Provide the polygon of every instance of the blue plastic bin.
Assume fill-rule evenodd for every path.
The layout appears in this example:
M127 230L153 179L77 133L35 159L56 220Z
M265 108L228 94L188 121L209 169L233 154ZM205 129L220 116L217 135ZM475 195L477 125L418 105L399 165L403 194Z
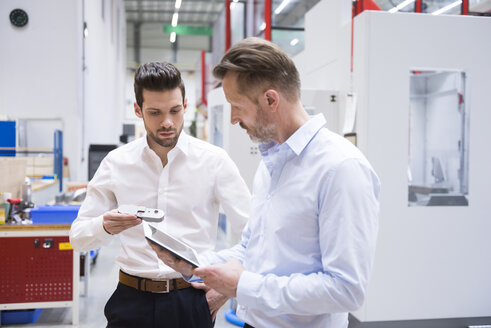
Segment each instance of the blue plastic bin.
M22 324L33 323L36 321L42 310L43 309L33 309L31 310L6 310L1 312L1 321L2 325L17 324Z
M71 224L76 218L81 205L46 205L44 206L36 206L30 210L31 212L33 224Z

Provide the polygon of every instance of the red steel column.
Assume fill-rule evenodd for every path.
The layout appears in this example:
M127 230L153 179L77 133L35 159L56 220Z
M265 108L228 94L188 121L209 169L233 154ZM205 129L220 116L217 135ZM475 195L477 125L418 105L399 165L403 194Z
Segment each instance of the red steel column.
M201 53L201 101L205 106L209 106L207 104L206 96L206 92L205 88L206 84L206 75L205 50L202 50Z
M264 34L265 40L271 41L271 23L272 19L271 4L272 0L265 0L265 8L264 12L265 18L265 24L266 24L265 28L265 32Z
M464 15L468 15L469 11L469 0L463 0L462 3L461 14Z
M231 28L230 9L230 0L225 0L225 18L226 16L225 25L225 51L229 50L231 46Z

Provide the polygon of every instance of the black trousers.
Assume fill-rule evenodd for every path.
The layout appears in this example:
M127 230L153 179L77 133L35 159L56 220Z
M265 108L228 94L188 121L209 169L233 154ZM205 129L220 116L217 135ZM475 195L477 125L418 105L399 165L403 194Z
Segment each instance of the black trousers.
M119 283L116 290L110 298L107 303L104 310L105 315L108 321L107 328L128 328L141 327L150 328L154 327L185 328L210 328L214 326L206 299L204 291L193 288L187 288L179 290L174 290L168 293L159 293L143 292Z

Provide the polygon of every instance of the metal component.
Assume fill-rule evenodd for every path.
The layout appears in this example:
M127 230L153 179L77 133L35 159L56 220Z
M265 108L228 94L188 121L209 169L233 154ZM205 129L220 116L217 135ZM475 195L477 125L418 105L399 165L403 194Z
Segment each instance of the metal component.
M145 206L127 205L121 205L118 209L119 212L123 214L134 215L143 220L150 222L161 222L164 218L164 214L163 210L158 209L146 208Z

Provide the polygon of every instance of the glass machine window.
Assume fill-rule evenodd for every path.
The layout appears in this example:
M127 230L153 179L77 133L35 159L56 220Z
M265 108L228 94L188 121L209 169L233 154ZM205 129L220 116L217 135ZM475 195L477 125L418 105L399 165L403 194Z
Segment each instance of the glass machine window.
M410 77L409 142L408 185L408 206L468 206L469 130L469 110L466 105L466 75L464 71L426 70L410 70Z

